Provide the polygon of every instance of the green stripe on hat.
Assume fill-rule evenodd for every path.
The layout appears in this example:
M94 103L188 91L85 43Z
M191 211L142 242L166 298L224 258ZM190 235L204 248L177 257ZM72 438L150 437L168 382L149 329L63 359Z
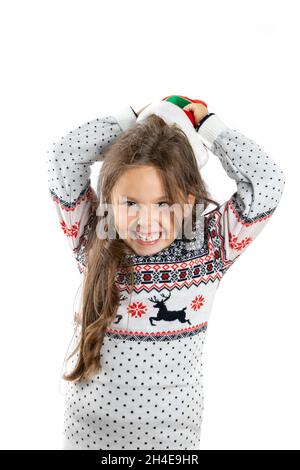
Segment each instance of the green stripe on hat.
M163 101L168 101L182 108L191 103L191 101L184 98L178 95L172 95Z

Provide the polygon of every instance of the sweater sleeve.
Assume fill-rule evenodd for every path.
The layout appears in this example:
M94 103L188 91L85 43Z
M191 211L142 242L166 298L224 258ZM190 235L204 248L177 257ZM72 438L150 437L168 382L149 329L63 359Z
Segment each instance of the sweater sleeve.
M84 272L84 246L89 228L96 214L92 209L91 201L95 195L91 185L90 177L91 173L91 165L96 161L103 161L104 152L116 137L136 123L136 113L130 105L120 109L112 115L97 118L89 121L68 132L65 136L53 143L47 151L48 187L57 212L59 223L75 256L80 273Z
M285 184L285 175L278 165L265 151L262 147L253 140L234 129L229 128L216 114L212 114L200 124L198 131L204 144L212 153L218 157L228 176L236 181L237 189L231 197L217 209L207 214L208 217L213 219L214 226L219 228L212 233L219 237L218 241L223 259L221 271L224 276L228 269L253 241L264 228L277 207L281 198Z

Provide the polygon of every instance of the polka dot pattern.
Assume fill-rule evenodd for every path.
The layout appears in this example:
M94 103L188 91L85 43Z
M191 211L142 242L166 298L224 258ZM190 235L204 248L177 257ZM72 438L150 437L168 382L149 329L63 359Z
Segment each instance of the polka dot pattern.
M285 183L285 177L283 172L279 167L256 142L237 131L232 129L226 129L217 137L212 148L212 152L218 156L228 176L236 181L237 187L236 199L238 206L239 214L250 219L254 219L261 214L276 208L282 195Z
M210 214L210 218L215 218L216 222L221 228L221 242L226 254L226 259L222 267L222 273L225 274L233 263L247 248L261 232L270 219L278 205L284 190L286 180L283 171L273 159L253 140L236 130L228 128L223 129L223 124L215 114L207 119L204 124L199 128L204 138L208 134L212 137L214 125L218 129L222 129L214 139L210 149L213 154L217 156L229 177L235 180L237 189L231 198Z
M102 344L101 355L102 371L92 379L80 383L68 382L65 403L64 430L64 449L87 449L96 450L112 449L116 450L163 449L171 449L194 450L199 448L204 400L202 374L202 353L206 329L194 336L164 341L135 342L119 339L106 335ZM74 364L75 356L70 365Z
M130 106L119 110L114 116L107 116L91 120L70 131L51 145L47 152L48 189L55 205L60 225L66 236L77 261L79 271L83 272L82 259L82 254L78 253L82 241L85 237L84 229L91 221L91 203L92 191L90 178L91 174L91 165L97 161L103 161L106 150L116 137L136 123L136 116L134 111Z

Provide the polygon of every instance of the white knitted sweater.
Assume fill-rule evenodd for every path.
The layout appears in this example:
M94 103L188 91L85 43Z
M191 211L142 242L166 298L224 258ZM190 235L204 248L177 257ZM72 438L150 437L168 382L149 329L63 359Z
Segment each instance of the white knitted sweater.
M115 320L107 330L101 352L102 371L91 380L81 384L67 383L63 444L63 449L199 449L204 399L202 376L202 352L210 314L215 294L221 280L226 272L266 225L279 203L285 184L285 177L281 169L257 143L239 132L226 126L217 115L213 114L204 121L198 131L205 144L221 162L228 176L236 181L237 191L219 209L210 213L202 247L187 251L184 241L178 239L156 254L148 256L133 255L128 258L134 265L134 290L129 293L126 272L119 271L116 281L122 293L122 300ZM93 216L91 212L91 188L90 183L91 165L102 158L106 147L121 133L135 124L137 116L129 105L112 116L105 116L86 122L57 141L48 152L49 190L55 205L60 224L74 253L79 271L83 274L86 268L84 249L86 239Z

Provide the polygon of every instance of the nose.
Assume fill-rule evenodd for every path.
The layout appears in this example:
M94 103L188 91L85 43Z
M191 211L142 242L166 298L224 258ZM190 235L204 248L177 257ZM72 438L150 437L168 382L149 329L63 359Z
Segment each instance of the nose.
M151 208L146 207L144 208L143 208L139 211L137 219L136 224L137 231L148 234L154 233L160 230L160 224Z

